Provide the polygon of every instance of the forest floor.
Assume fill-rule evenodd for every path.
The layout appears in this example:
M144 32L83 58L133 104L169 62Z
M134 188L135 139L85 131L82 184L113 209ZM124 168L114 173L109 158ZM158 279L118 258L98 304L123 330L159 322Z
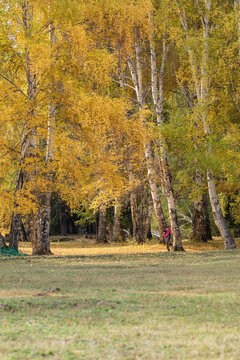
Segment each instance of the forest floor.
M57 360L140 360L227 359L239 360L240 327L240 251L204 251L206 252L125 254L85 256L0 258L0 360L52 359Z
M78 235L70 235L66 237L60 236L55 236L51 237L51 249L54 255L85 255L89 256L94 255L121 254L151 253L167 252L164 244L158 244L156 240L148 241L148 243L141 245L132 242L103 244L96 244L95 239L86 239ZM216 250L223 250L224 248L223 240L219 237L215 237L214 240L210 241L207 243L198 243L187 240L183 240L184 249L189 252L207 251ZM31 243L20 243L19 247L22 252L29 255L32 253ZM237 246L240 250L240 239L236 239Z

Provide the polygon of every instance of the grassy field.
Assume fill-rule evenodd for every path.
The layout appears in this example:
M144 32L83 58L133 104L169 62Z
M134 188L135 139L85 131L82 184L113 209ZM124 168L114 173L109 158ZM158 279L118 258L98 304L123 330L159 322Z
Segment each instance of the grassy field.
M31 257L12 259L0 259L0 360L27 359L44 359L67 360L79 359L128 360L147 359L240 359L240 250L224 252L215 251L188 253L171 253L121 254L90 256L47 257L43 258Z

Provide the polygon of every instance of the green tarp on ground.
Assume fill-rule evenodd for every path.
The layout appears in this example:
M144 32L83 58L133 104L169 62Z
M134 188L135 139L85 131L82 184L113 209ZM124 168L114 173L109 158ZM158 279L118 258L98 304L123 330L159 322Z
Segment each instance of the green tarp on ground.
M10 257L13 256L28 256L25 254L21 254L23 253L19 252L15 249L11 247L6 247L8 248L1 248L0 251L0 256Z

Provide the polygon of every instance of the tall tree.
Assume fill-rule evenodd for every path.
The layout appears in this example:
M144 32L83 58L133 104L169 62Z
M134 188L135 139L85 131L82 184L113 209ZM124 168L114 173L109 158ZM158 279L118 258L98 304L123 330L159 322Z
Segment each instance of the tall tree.
M198 116L202 123L204 133L207 138L211 135L211 126L209 120L209 99L211 84L211 69L212 63L210 46L212 22L212 0L201 1L196 1L195 5L191 10L190 4L182 1L175 0L176 9L181 23L182 33L185 43L185 47L187 52L194 85L198 108ZM212 170L207 168L207 180L209 196L215 222L218 229L224 241L225 247L227 249L231 249L236 247L235 241L227 227L226 222L223 216L218 197L214 180L214 176ZM199 29L197 35L201 45L200 52L196 50L196 43L192 43L192 30L190 29L189 20L191 16L195 18L198 25L197 29ZM210 155L211 147L207 146L207 151ZM197 13L198 15L197 20L195 14Z
M161 9L162 15L160 20L162 24L162 35L160 38L162 45L161 62L158 70L157 61L156 40L155 29L150 42L151 71L151 81L152 97L157 120L157 124L160 129L159 139L157 141L160 152L160 156L162 172L162 176L163 190L168 202L169 215L173 237L173 251L182 251L183 249L177 215L176 200L172 184L172 178L169 166L164 138L161 132L161 127L164 122L164 85L164 81L167 57L169 46L167 37L168 37L166 30L167 22L167 15L163 6ZM155 26L158 30L158 26ZM154 27L154 20L153 25Z

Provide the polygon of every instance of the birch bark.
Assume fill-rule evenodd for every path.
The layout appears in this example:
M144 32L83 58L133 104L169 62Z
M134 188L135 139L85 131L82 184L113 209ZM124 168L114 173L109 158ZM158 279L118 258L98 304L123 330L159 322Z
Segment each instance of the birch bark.
M209 45L208 45L210 34L210 20L209 18L212 4L212 0L205 0L206 10L206 14L203 22L203 42L204 48L203 53L201 75L201 99L203 107L203 111L202 116L204 128L206 135L210 134L210 127L207 121L207 100L209 89L209 76L208 72L209 64ZM225 249L232 249L236 248L235 242L228 228L225 220L223 216L218 197L215 184L213 178L213 173L209 169L207 172L207 177L209 196L215 222L222 237L224 241L225 245Z
M201 116L205 134L210 136L211 130L208 121L208 99L210 83L209 64L210 57L209 56L210 23L210 14L212 7L212 0L204 0L205 8L205 14L201 13L201 17L203 30L203 52L201 66L200 80L198 80L196 62L194 61L193 52L188 44L188 49L189 59L195 84L195 88L198 102L202 110ZM236 248L235 242L228 228L221 209L212 172L209 168L207 171L207 182L210 201L215 223L223 239L225 245L225 249L232 249ZM184 30L187 42L189 37L187 20L185 14L181 10L178 1L175 0L179 13L181 23ZM207 151L211 152L210 147Z
M41 194L41 205L39 210L40 226L40 237L42 245L42 251L45 254L52 254L50 248L49 231L50 233L50 214L51 210L50 206L51 200L51 191ZM56 105L51 101L49 105L48 128L47 134L46 157L46 167L50 166L51 162L53 161L54 155L55 122L56 112ZM54 45L56 41L55 30L53 22L51 22L49 26L49 37L51 50ZM53 174L50 168L47 178L49 182L53 182L52 181ZM51 89L50 94L51 96Z
M162 170L162 174L164 194L166 196L168 204L170 222L173 236L173 251L184 251L182 244L181 234L178 222L177 214L176 201L173 190L172 183L171 173L169 168L167 156L166 149L163 137L160 137L158 145L160 152L160 159ZM159 81L158 79L157 56L156 52L155 45L151 40L150 44L151 64L151 71L152 97L157 118L157 123L160 128L164 120L163 115L164 93L164 79L165 67L167 56L166 40L163 33L163 47L162 58L159 76Z
M209 209L208 200L208 194L206 193L204 193L202 197L203 201L203 209L205 226L207 237L208 240L212 240L212 235L210 219Z
M210 216L208 208L208 197L206 193L200 195L198 199L194 200L193 204L192 225L192 238L199 242L205 242L212 239L210 219ZM179 87L182 94L186 100L186 107L193 111L194 106L193 97L189 89L185 84L184 88L179 81L178 77L175 70L176 79ZM202 174L196 168L194 176L194 181L198 189L202 192L203 178ZM197 120L196 119L195 125L197 129L199 128ZM194 145L195 148L198 149L198 145ZM198 160L196 160L195 163L198 164Z
M17 195L17 193L23 189L26 181L29 176L24 168L24 164L27 157L34 157L34 150L36 147L36 129L29 124L34 116L34 112L32 108L29 109L25 122L21 147L19 167L15 191L15 198ZM9 245L13 247L18 251L18 244L20 235L22 219L18 209L19 205L15 199L14 210L12 217L11 227L9 241ZM27 86L28 99L30 104L31 104L35 94L37 86L36 81L36 75L32 72L32 68L31 63L29 52L27 46L25 49L25 63ZM25 35L27 38L31 36L31 24L32 16L30 7L28 1L23 1L22 6L22 22L24 29Z
M145 156L148 174L149 183L154 206L155 213L158 225L160 236L162 238L164 230L166 226L166 222L164 214L162 207L158 188L156 180L157 176L154 165L154 159L153 159L151 143L147 141L144 146L145 152ZM134 85L136 96L138 103L139 111L143 110L145 103L143 91L142 66L140 56L141 50L139 36L137 30L136 32L135 51L136 67L135 69L132 59L128 59L128 65L131 75L132 80ZM143 124L144 123L145 119L142 119Z
M26 45L25 52L25 63L29 108L25 122L23 133L23 138L21 148L19 170L16 186L15 194L16 198L19 192L27 187L27 182L31 179L37 178L38 174L38 170L36 165L34 170L29 171L25 166L26 159L34 158L36 154L37 142L37 125L34 124L35 110L35 104L38 84L37 83L37 78L28 47ZM48 234L49 233L50 197L46 194L41 193L36 187L33 192L36 197L38 210L32 211L30 215L31 235L30 234L33 254L50 254L50 244ZM21 230L22 221L20 212L18 210L19 205L16 199L15 204L15 209L12 218L10 237L10 245L17 249L18 249L18 243ZM32 32L33 9L31 5L28 1L22 1L22 22L26 39L31 38Z

